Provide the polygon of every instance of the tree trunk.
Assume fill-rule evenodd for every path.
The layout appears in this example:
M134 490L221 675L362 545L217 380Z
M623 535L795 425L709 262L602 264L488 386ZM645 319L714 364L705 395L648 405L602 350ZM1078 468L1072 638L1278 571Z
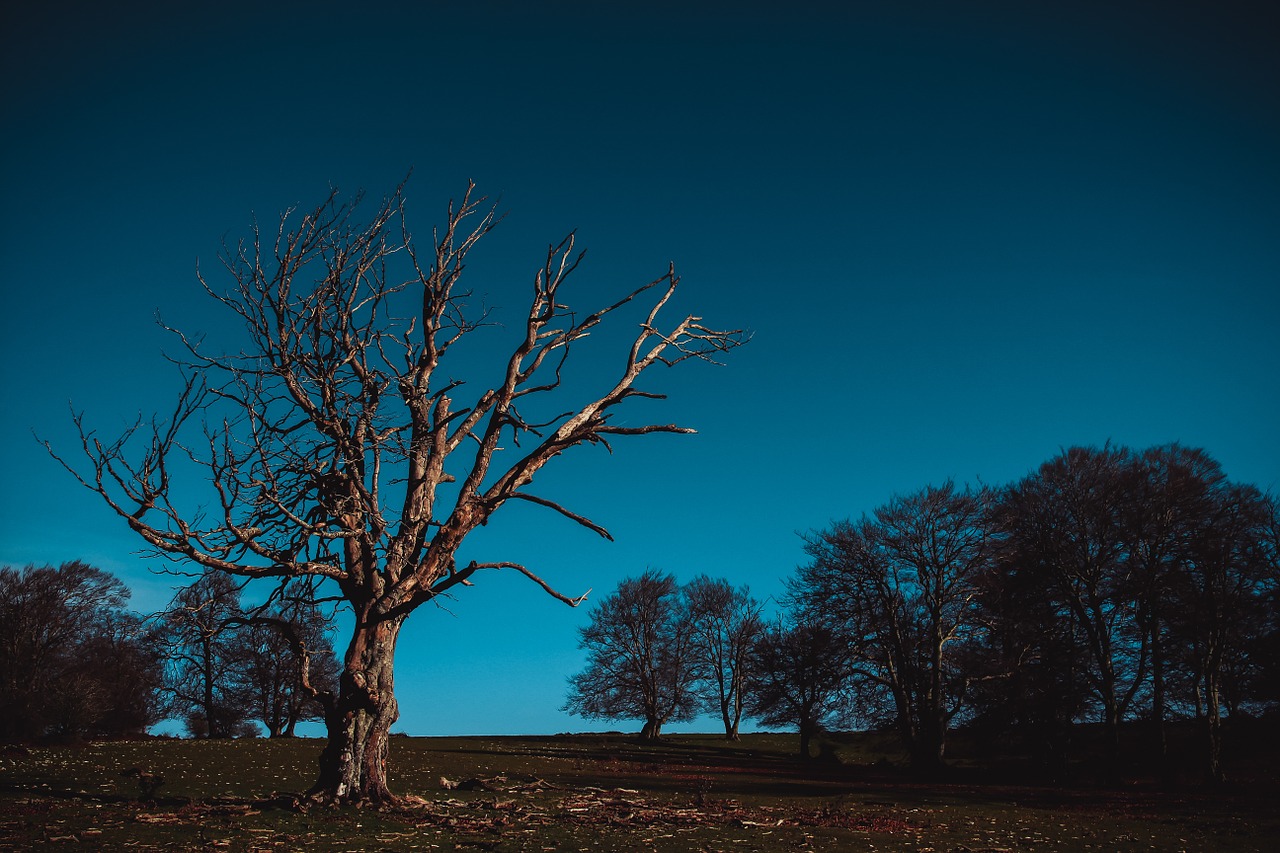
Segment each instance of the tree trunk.
M1221 763L1221 729L1220 710L1221 706L1220 663L1217 652L1217 647L1214 643L1210 648L1209 660L1206 662L1204 679L1206 716L1205 720L1206 740L1205 770L1208 783L1212 785L1223 783L1225 777Z
M290 738L296 737L296 727L299 715L295 712L292 712L288 715L286 725L280 736Z
M946 739L946 724L942 719L930 717L924 720L916 730L916 739L911 745L910 761L914 772L930 774L935 773L944 767L944 762Z
M358 624L345 658L345 666L340 678L340 694L326 716L328 742L321 755L319 778L309 793L312 798L328 803L392 803L396 800L387 787L387 757L390 727L399 718L393 683L393 666L395 646L404 616L378 622Z
M799 726L799 756L802 760L807 761L811 759L810 747L813 735L817 726L810 722L802 720Z
M1166 726L1167 705L1165 695L1164 652L1163 639L1159 619L1153 616L1151 631L1152 657L1152 718L1154 746L1162 778L1168 781L1171 777Z
M1221 730L1220 717L1216 702L1211 699L1208 705L1208 711L1205 721L1206 738L1205 747L1205 768L1206 778L1209 784L1214 785L1222 783L1225 777L1221 764Z
M728 741L739 741L739 725L740 713L732 713L730 700L726 699L721 701L721 713L725 731L725 739Z
M268 738L277 738L282 736L284 729L283 711L282 711L278 685L275 685L275 695L271 698L269 711L264 716L263 721L268 731Z
M946 739L948 725L944 698L943 668L945 637L942 627L942 613L936 608L930 613L931 633L931 652L928 694L922 710L922 717L918 732L918 750L914 758L915 770L932 773L944 767ZM941 589L935 591L934 600L939 602L943 597Z
M735 741L740 740L740 723L742 718L744 707L743 688L740 684L734 695L731 733L729 739Z
M1104 703L1105 744L1104 769L1108 784L1114 784L1119 781L1121 773L1120 740L1120 717L1119 708L1113 696L1107 696Z
M651 717L646 720L639 737L643 741L655 741L660 739L660 732L662 721L659 719Z
M216 708L214 696L214 678L212 666L212 643L206 635L202 640L201 652L202 680L202 711L204 715L205 727L204 738L211 739L225 736L220 727L219 715Z

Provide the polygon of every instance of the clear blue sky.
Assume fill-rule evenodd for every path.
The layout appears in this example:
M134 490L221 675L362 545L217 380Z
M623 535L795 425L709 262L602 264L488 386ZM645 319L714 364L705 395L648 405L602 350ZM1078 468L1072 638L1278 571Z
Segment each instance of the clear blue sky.
M142 611L165 603L171 580L151 573L129 531L46 457L30 432L73 450L68 400L106 433L168 404L177 386L154 315L218 340L236 329L199 292L195 263L213 272L220 238L243 234L253 214L270 224L285 206L316 204L331 186L383 194L412 167L411 216L424 233L470 177L511 213L476 256L471 285L516 311L544 247L574 227L590 253L574 287L578 306L593 307L676 264L686 283L683 299L715 325L751 327L756 339L721 368L697 368L658 377L671 398L649 412L698 428L699 435L621 442L613 458L587 450L558 460L538 480L545 491L610 528L613 545L534 507L509 507L461 556L524 561L569 594L593 588L597 597L646 567L727 577L771 597L802 558L798 534L946 478L1004 484L1072 444L1181 442L1208 449L1235 479L1280 489L1280 19L1260 3L796 3L368 3L28 3L3 12L3 170L0 563L90 561L126 579ZM602 726L561 714L565 678L583 665L576 634L589 609L569 610L518 577L491 575L443 611L422 609L408 623L397 662L403 730L414 734L551 732Z

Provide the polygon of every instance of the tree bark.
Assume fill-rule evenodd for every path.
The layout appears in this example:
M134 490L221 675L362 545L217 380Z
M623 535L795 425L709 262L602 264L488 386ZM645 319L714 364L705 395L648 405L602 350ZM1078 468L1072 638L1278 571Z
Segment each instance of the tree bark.
M916 730L916 739L911 745L911 766L915 772L929 774L937 772L945 766L946 724L939 716L926 718Z
M211 739L222 736L219 730L220 724L214 701L211 642L206 636L202 641L201 647L202 657L202 702L205 721L205 739Z
M1221 763L1221 711L1220 658L1218 652L1218 647L1216 643L1210 647L1209 659L1206 663L1204 680L1206 715L1205 719L1206 739L1205 769L1207 781L1210 785L1216 785L1225 781L1225 775Z
M812 758L810 750L812 738L817 728L812 722L801 720L799 727L799 756L801 760L808 761Z
M345 667L340 677L340 691L336 703L326 716L328 742L320 758L319 778L308 794L312 799L331 804L365 803L390 804L397 800L387 787L387 760L390 728L398 718L398 706L394 695L393 668L395 648L403 617L395 617L378 622L358 624L345 658Z
M721 703L721 713L725 731L725 739L728 741L736 741L740 740L739 731L740 709L734 708L731 713L730 702L724 699Z
M1166 727L1167 704L1165 694L1164 649L1161 625L1158 616L1153 616L1151 621L1152 671L1152 719L1154 747L1159 764L1162 779L1168 781L1172 775L1169 759L1168 742Z

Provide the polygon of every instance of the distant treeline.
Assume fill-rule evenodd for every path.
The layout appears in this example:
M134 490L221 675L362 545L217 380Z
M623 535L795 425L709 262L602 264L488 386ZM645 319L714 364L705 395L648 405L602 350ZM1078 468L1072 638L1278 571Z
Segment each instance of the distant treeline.
M956 486L952 481L894 498L872 512L810 533L781 612L768 617L748 588L704 575L681 587L672 575L654 571L627 580L596 606L582 634L588 665L572 679L566 709L589 718L643 720L643 736L657 738L664 724L714 712L732 739L744 718L799 729L802 755L822 728L882 728L896 732L914 767L928 771L944 765L948 732L961 726L990 743L1016 743L1050 772L1061 772L1071 759L1077 723L1100 723L1113 771L1125 736L1143 738L1143 752L1167 769L1169 720L1197 720L1201 732L1198 761L1207 779L1220 780L1224 720L1273 714L1280 705L1280 507L1275 496L1229 480L1207 452L1174 444L1138 452L1123 447L1071 448L1005 488ZM80 561L57 566L0 567L0 738L11 740L139 734L164 718L182 720L192 735L291 734L297 722L321 715L316 694L334 690L338 668L313 588L299 580L253 608L241 603L241 586L228 576L210 572L179 591L165 612L146 619L126 610L129 591L118 579Z
M227 737L260 734L259 723L271 736L292 735L297 722L319 716L322 708L301 684L300 650L306 652L311 685L331 690L338 671L326 629L308 589L285 587L272 600L251 609L241 605L241 587L228 576L210 572L182 589L164 612L145 618L128 610L129 590L118 578L78 560L56 566L0 567L0 741L66 740L137 735L165 719L179 719L194 737Z
M1230 480L1207 452L1174 444L1136 451L1116 446L1069 449L1006 488L962 487L950 482L893 498L872 512L811 533L805 538L806 561L791 579L783 613L769 623L747 588L704 577L681 589L670 575L653 572L626 581L596 609L581 638L590 662L572 681L566 709L589 717L644 720L644 734L656 736L664 723L720 712L729 738L738 731L734 708L769 725L794 725L800 730L802 755L820 728L886 728L897 733L914 768L932 771L945 763L947 732L962 725L991 742L1015 740L1051 773L1067 767L1075 724L1094 721L1104 727L1108 767L1115 771L1124 731L1140 731L1145 752L1167 768L1166 722L1186 718L1201 722L1199 765L1208 779L1220 781L1223 719L1274 713L1280 700L1280 528L1276 497Z

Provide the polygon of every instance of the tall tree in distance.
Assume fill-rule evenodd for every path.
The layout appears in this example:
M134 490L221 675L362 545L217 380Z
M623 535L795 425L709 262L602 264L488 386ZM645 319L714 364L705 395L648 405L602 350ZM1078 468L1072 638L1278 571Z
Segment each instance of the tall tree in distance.
M1218 463L1202 450L1173 444L1149 448L1130 460L1131 499L1125 502L1126 566L1132 588L1137 624L1149 649L1151 694L1151 721L1158 755L1162 763L1167 757L1165 723L1170 714L1169 666L1179 658L1169 631L1182 605L1176 594L1192 558L1190 547L1199 539L1214 514L1216 497L1226 485L1226 476Z
M1265 630L1265 597L1261 595L1268 569L1264 543L1270 508L1266 499L1254 486L1228 484L1216 493L1213 511L1191 544L1190 555L1176 584L1180 587L1180 600L1174 618L1174 629L1183 639L1194 678L1197 703L1205 730L1203 770L1209 782L1218 783L1226 779L1221 762L1221 713L1233 664L1242 661L1252 640Z
M674 268L594 312L571 309L567 284L582 259L572 234L549 248L531 277L527 307L516 322L515 341L502 342L494 375L469 395L450 352L493 326L486 311L470 309L462 278L469 254L497 225L498 213L469 187L424 245L409 229L403 185L364 216L360 197L345 202L336 191L305 215L282 214L276 229L253 228L245 240L225 248L223 260L232 284L225 293L200 277L209 296L247 329L248 343L227 356L177 332L185 346L184 383L169 420L144 423L115 438L100 439L76 416L85 460L64 464L156 551L210 571L285 582L304 575L329 581L353 612L354 629L344 652L337 696L326 698L329 737L311 796L322 802L395 802L385 777L389 730L399 714L392 675L396 646L404 620L422 605L472 582L485 569L517 571L566 604L577 604L524 565L499 558L458 565L456 555L465 538L509 501L529 501L607 537L598 523L528 488L549 461L580 444L607 445L617 437L693 431L671 423L648 423L630 409L625 424L612 419L620 404L662 396L638 384L655 367L712 359L746 341L743 333L713 330L692 313L665 325L658 319L680 285ZM612 316L632 311L634 326L615 375L577 402L563 400L562 373L577 345ZM207 513L184 500L173 480L196 465L209 488Z
M764 627L760 603L752 598L746 586L734 588L725 580L699 576L682 589L691 633L691 656L707 706L719 714L724 725L726 740L738 740L740 724L751 679L751 652Z
M1280 496L1269 494L1265 498L1265 518L1260 540L1265 569L1265 578L1259 589L1265 615L1265 627L1252 641L1252 657L1257 666L1250 679L1249 698L1264 708L1273 709L1280 708Z
M127 610L107 609L94 631L85 637L79 664L83 678L98 687L85 693L96 692L99 697L85 729L91 735L126 736L141 735L164 718L163 683L163 653L154 624Z
M577 715L598 719L642 719L641 740L659 739L663 724L693 719L699 709L691 625L674 576L649 570L638 577L622 580L616 592L601 601L593 610L590 623L581 629L581 646L588 651L588 662L584 670L570 679L570 691L564 709Z
M1130 474L1130 451L1109 445L1103 448L1072 448L1041 465L1037 471L1007 489L1002 497L998 523L1010 558L1038 574L1043 590L1079 631L1088 654L1083 670L1101 714L1113 773L1119 756L1120 723L1145 681L1150 645L1138 622L1127 557L1130 543L1125 524L1134 495Z
M849 642L857 658L856 675L876 686L892 705L894 724L917 770L934 770L943 763L948 725L961 706L966 681L955 665L951 652L974 631L977 582L991 563L987 518L991 497L987 490L959 489L951 482L894 499L857 522L841 522L809 538L805 548L812 561L800 569L791 592L810 620L821 621Z

